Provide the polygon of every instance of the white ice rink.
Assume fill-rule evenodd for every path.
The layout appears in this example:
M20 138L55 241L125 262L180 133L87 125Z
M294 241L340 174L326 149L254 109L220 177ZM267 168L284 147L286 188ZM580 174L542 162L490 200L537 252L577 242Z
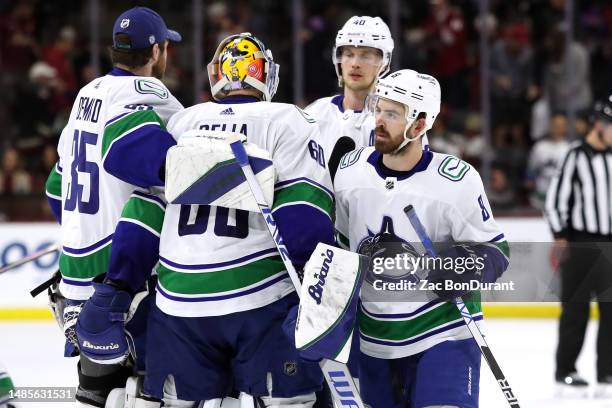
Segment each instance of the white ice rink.
M591 396L586 399L556 399L553 379L557 324L555 320L542 320L488 319L485 326L488 343L501 365L516 393L523 408L612 408L612 400L595 399ZM63 346L62 337L55 323L50 321L43 323L12 323L0 322L0 361L5 364L13 379L16 386L75 386L77 382L75 371L76 359L66 359L61 357ZM483 361L481 380L480 408L503 408L507 405L488 368ZM578 363L578 370L592 382L595 377L595 342L597 326L596 322L590 322L585 347ZM20 403L19 407L30 408L52 408L73 405L65 403Z

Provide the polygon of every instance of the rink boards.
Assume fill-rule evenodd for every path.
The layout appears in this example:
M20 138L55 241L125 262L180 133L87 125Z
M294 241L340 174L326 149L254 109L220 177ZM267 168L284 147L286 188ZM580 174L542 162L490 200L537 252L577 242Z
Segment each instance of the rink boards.
M0 320L24 321L52 319L52 317L46 306L47 300L44 293L33 299L29 293L31 289L48 279L57 268L58 254L54 253L45 256L36 261L0 275ZM52 223L0 223L0 265L7 264L44 247L56 241L59 234L59 227ZM484 304L483 310L486 317L515 318L519 317L532 318L553 318L558 316L560 308L557 302L530 303L520 302L489 302ZM512 247L513 242L551 242L551 235L545 220L541 218L500 218L498 221ZM528 254L523 251L520 255L512 258L511 262L532 263L539 262L544 269L548 265L542 262L542 254L537 251ZM596 307L592 307L592 314L597 314Z

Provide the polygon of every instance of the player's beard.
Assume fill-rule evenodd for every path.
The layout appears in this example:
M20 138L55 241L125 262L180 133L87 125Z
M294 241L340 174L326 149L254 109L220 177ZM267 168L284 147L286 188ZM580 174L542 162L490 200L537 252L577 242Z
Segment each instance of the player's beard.
M384 134L385 138L381 140L379 137L375 137L375 142L374 146L377 151L383 154L391 154L399 147L403 140L403 137L392 137L389 132L379 125L375 129L375 134L380 133Z

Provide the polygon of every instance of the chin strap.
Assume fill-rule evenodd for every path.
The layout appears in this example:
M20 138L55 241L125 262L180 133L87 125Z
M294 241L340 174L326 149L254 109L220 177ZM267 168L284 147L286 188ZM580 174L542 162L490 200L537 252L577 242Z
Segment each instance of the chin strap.
M404 139L400 145L392 152L392 154L396 154L400 152L407 144L416 140L420 138L425 132L422 133L412 138L408 137L407 134L410 128L414 122L414 120L407 122L403 134Z

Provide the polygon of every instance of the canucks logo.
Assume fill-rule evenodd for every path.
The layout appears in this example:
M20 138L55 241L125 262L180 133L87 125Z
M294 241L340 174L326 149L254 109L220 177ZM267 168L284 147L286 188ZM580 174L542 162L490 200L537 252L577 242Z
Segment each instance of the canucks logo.
M368 236L362 239L357 248L357 252L370 257L371 264L374 264L376 258L395 258L398 256L410 258L420 256L413 246L402 238L395 234L392 217L384 216L382 222L381 227L379 232L373 232L368 229ZM365 278L367 282L371 284L376 280L381 280L389 282L395 281L406 280L417 282L418 278L414 275L409 267L400 269L386 269L381 273L375 273L374 268L370 267ZM412 264L407 260L406 265Z
M438 173L442 176L454 182L460 181L470 169L470 166L465 162L453 156L449 156L443 160L438 169Z
M150 94L155 95L162 99L167 99L169 95L168 91L162 84L150 80L142 79L136 79L135 82L135 88L138 93L145 94Z

